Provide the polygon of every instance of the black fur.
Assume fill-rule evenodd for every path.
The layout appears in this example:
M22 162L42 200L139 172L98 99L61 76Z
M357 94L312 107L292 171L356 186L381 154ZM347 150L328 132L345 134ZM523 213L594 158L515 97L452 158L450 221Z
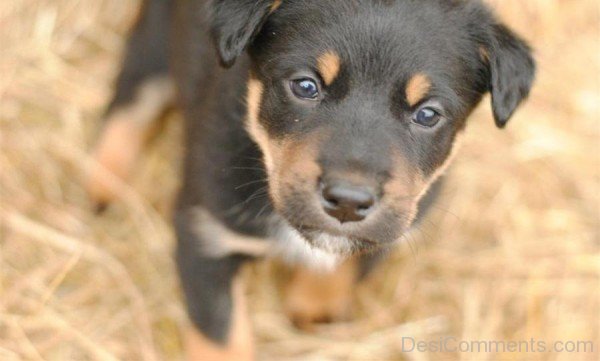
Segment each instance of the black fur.
M518 106L528 95L534 79L535 65L529 46L504 25L496 24L493 28L494 40L491 45L493 50L491 62L491 74L490 89L492 96L492 103L495 120L497 127L503 128Z
M221 64L226 67L230 67L238 56L244 51L247 46L254 38L266 19L273 3L273 0L244 0L240 1L217 0L209 7L211 22L210 31L218 51Z
M148 0L143 2L141 15L134 26L127 42L126 49L122 63L122 68L116 83L116 91L112 101L107 110L107 114L120 106L125 105L133 101L139 86L146 80L153 77L169 75L169 67L168 61L169 53L169 43L173 4L171 0Z
M125 100L133 85L148 74L165 72L167 67L177 83L179 105L186 119L184 175L175 217L178 238L177 261L191 319L210 338L224 344L230 322L231 302L230 287L232 278L246 258L238 255L216 258L201 254L204 241L194 230L189 214L200 206L232 231L265 238L274 218L297 229L311 243L323 232L346 237L356 250L378 250L399 238L412 223L418 188L409 188L417 176L432 177L449 156L456 134L464 128L467 118L486 92L491 92L495 123L502 128L529 92L536 69L527 44L494 18L479 0L285 0L276 8L273 0L148 0L143 16L131 36L124 66L117 88L116 104ZM322 171L317 178L303 182L305 174L286 174L280 191L283 202L277 207L271 198L275 186L267 176L261 148L252 140L245 127L247 86L250 74L263 85L259 124L273 141L285 140L299 144L321 136L315 161ZM338 180L346 173L362 180L378 197L380 212L363 226L341 225L324 214L314 201L319 183ZM299 76L312 76L320 83L321 93L314 103L299 101L290 94L289 81ZM416 73L426 73L432 85L427 97L414 106L407 101L406 87ZM317 67L317 57L330 50L339 56L341 67L332 84L325 85ZM433 128L423 128L412 121L417 109L430 101L442 108L443 120ZM420 202L419 217L432 202L439 189L439 180ZM388 194L385 186L401 177L407 194ZM366 257L364 269L369 267L375 257ZM398 154L404 161L401 166L395 160Z
M178 236L178 242L176 252L176 259L179 276L183 280L182 286L187 302L186 302L188 313L193 323L209 338L215 340L226 340L229 329L233 304L231 293L232 281L242 263L247 260L247 257L236 255L216 259L202 255L199 245L204 241L198 235L189 228L193 226L193 220L186 214L179 214L175 219L175 226Z

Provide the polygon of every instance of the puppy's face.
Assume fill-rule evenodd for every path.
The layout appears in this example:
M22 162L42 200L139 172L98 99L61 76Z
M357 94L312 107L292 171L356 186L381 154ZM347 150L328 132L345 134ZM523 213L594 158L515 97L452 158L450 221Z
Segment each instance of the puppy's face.
M246 124L249 133L262 150L269 181L269 191L276 210L313 245L338 253L350 253L380 246L398 240L414 220L419 200L445 168L451 156L456 135L464 126L466 118L487 90L492 90L497 125L503 126L519 103L528 93L533 73L533 65L527 46L504 27L498 24L478 2L432 0L420 1L315 1L264 3L266 10L249 39L252 68L248 83L248 112ZM227 54L221 50L222 61L227 64Z

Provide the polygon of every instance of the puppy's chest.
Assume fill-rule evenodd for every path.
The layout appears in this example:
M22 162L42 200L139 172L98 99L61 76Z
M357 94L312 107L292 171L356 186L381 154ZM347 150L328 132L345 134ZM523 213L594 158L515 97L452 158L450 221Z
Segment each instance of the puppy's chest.
M287 224L278 215L271 215L263 219L262 227L264 231L264 236L253 236L234 229L226 225L220 220L215 217L207 210L201 207L194 207L187 216L198 239L197 250L204 256L219 258L235 255L244 255L254 257L270 257L279 259L290 265L301 265L318 270L331 270L342 260L340 256L312 246L295 230Z

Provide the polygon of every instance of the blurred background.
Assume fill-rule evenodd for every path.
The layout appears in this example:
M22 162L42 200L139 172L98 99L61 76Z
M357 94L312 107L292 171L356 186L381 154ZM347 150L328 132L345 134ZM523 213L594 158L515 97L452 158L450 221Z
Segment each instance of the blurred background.
M312 334L294 330L281 310L278 289L281 279L272 275L280 266L265 261L252 267L249 292L259 360L496 360L599 360L600 341L600 3L595 0L490 0L502 18L534 45L540 74L530 99L503 132L495 128L487 98L472 117L454 166L450 169L444 196L432 214L355 292L355 318L349 322L318 327ZM171 256L174 239L169 223L170 210L178 184L181 120L172 114L163 133L143 156L131 184L120 186L120 200L101 216L95 216L81 184L91 160L88 153L100 126L99 119L111 93L128 28L136 17L139 1L105 0L2 0L0 10L0 360L168 360L182 357L180 328L187 323ZM595 341L595 353L401 353L401 338L407 336L426 341L449 335L461 340L494 340Z

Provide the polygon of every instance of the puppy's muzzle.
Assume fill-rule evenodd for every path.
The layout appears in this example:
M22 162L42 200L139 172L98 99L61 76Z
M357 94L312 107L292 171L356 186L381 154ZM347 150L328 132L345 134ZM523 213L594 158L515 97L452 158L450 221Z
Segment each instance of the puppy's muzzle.
M370 186L353 184L337 179L320 182L320 198L324 211L330 216L337 219L341 223L362 221L375 209L377 198L375 191Z

